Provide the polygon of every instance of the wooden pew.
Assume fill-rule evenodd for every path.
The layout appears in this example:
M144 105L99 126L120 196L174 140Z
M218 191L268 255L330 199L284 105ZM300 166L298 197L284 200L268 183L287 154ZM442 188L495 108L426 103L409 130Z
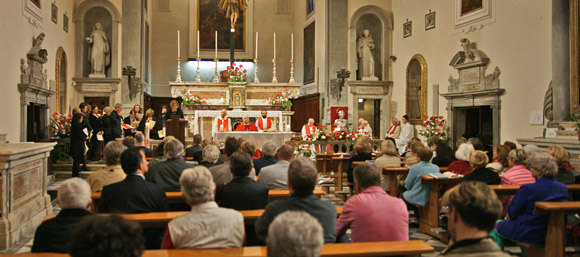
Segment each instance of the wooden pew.
M544 252L545 256L561 257L565 257L565 224L566 214L580 212L580 202L576 201L577 202L536 202L534 210L534 215L548 215L549 219Z
M134 214L119 214L123 217L138 222L141 226L146 228L153 227L166 227L169 222L175 218L184 215L188 213L186 210L181 212L157 212ZM255 223L258 218L264 213L264 209L260 209L256 210L248 210L238 211L243 214L245 224L251 224ZM48 215L43 218L43 222L47 220L51 219L55 217L55 215ZM339 216L342 212L342 207L336 207L337 213ZM98 214L101 215L112 215L110 214Z
M332 157L333 162L334 161L338 161L338 166L337 173L339 174L333 175L329 175L327 176L331 177L335 178L335 191L342 191L342 187L343 177L346 177L346 170L350 161L350 156L348 155L343 155L336 157Z
M409 168L405 167L383 167L382 174L385 175L390 175L390 179L389 183L390 185L390 189L391 189L389 193L391 196L397 197L400 193L398 189L398 181L397 176L400 175L407 175L409 171ZM440 172L444 173L447 169L447 167L440 167Z
M490 189L494 190L495 192L498 196L505 195L513 195L519 190L520 186L521 185L489 185ZM567 185L570 196L570 200L572 197L573 193L580 192L580 184L570 184L568 185Z
M269 190L269 201L281 200L285 200L289 198L290 194L289 190ZM181 192L166 192L166 196L170 204L175 203L185 203L184 199ZM101 192L92 192L91 197L93 201L92 209L96 213L98 210L98 204L100 200L101 196ZM313 193L320 198L320 197L326 193L323 190L319 189L315 189Z
M420 239L410 241L373 242L357 243L350 243L328 244L323 245L321 255L323 257L368 256L410 256L433 253L435 249ZM145 250L142 257L165 257L170 256L175 257L198 256L213 256L236 257L267 257L267 248L264 246L220 249L188 249L166 250ZM23 254L13 255L19 257L69 257L69 254L45 253L25 253Z
M332 153L317 153L316 155L317 165L317 169L323 172L321 173L325 176L327 176L328 169L332 160L333 157L338 157L339 155L340 154Z
M450 184L457 184L461 182L463 178L462 177L452 178L436 178L429 176L421 176L421 183L426 185L430 185L430 192L429 205L424 207L420 207L420 224L419 231L433 236L441 240L442 242L447 243L449 238L447 233L443 234L437 233L431 230L439 228L439 212L441 207L440 198L440 193L441 185Z

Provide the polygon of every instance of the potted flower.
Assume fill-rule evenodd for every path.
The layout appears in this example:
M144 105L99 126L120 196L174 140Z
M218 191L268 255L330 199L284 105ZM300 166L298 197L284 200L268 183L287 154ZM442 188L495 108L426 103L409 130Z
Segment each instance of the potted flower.
M198 105L207 104L208 100L209 99L205 98L199 96L192 92L187 89L184 89L181 93L181 97L183 100L181 104L184 106Z
M293 106L292 105L290 98L291 95L288 88L281 92L277 93L276 97L271 98L267 98L266 101L269 104L273 106L279 106L283 108L281 109L288 109Z
M424 116L424 121L422 125L421 123L422 128L419 132L419 135L426 137L428 141L429 140L434 137L442 138L446 137L446 135L444 127L446 123L446 122L443 116Z
M239 65L232 63L232 66L228 66L227 69L227 73L224 75L228 78L228 82L247 82L247 77L246 75L247 71L241 64Z

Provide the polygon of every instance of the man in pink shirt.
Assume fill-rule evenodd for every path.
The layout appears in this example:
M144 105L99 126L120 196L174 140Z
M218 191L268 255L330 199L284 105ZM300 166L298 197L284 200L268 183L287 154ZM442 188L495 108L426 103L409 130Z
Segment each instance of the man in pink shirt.
M409 225L407 208L403 200L389 195L380 187L380 177L381 173L378 167L372 163L366 163L357 166L354 170L354 175L355 187L358 193L352 197L345 203L342 213L337 221L337 237L343 236L350 227L351 231L351 242L357 242L384 241L408 241L409 234L408 227Z

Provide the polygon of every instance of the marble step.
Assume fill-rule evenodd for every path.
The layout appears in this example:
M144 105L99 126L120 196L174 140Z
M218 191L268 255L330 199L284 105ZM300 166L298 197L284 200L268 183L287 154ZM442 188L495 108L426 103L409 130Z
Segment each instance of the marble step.
M72 171L72 163L55 163L57 164L52 164L52 170L55 171ZM103 163L87 163L87 167L89 170L90 171L95 171L104 168L106 165Z
M64 171L61 170L57 171L53 171L53 173L56 179L67 179L72 177L72 171ZM93 170L89 171L81 171L80 174L80 178L86 179L92 172L96 171L97 170Z

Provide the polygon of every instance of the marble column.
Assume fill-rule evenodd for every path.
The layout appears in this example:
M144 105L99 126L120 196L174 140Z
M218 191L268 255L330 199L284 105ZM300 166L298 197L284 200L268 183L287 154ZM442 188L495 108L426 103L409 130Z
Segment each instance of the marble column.
M553 118L555 122L560 121L567 120L570 112L570 40L570 28L569 19L570 9L569 0L553 0L552 11L552 69L553 103L558 103L553 105Z

